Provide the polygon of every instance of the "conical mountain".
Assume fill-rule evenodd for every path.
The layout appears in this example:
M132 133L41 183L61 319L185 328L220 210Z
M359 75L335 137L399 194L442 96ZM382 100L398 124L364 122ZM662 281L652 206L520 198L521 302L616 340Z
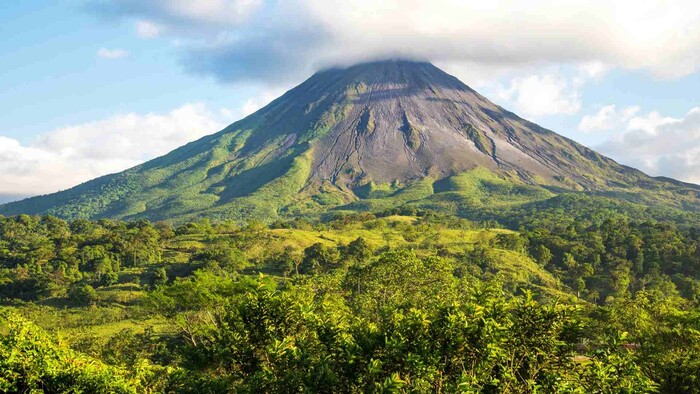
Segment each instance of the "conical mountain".
M383 61L319 72L257 112L212 135L200 139L122 173L101 177L64 191L0 206L0 214L47 213L65 217L177 220L203 216L239 220L254 218L269 220L281 216L320 212L330 209L374 209L415 201L432 205L449 200L458 205L473 203L473 196L502 194L503 200L543 199L565 190L620 196L633 201L697 209L699 186L654 178L618 163L579 144L506 111L430 63L405 61Z

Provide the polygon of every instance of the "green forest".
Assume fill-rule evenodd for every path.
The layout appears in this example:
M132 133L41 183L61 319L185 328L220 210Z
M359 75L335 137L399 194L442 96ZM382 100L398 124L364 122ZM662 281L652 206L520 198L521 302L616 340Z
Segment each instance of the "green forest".
M700 393L700 227L690 218L672 221L606 209L591 210L584 199L566 209L535 209L519 212L518 229L508 220L509 214L471 220L414 208L393 209L377 213L338 213L319 220L291 219L269 224L197 221L176 225L166 223L74 220L69 222L50 216L0 216L0 393L288 393L293 392L368 393Z

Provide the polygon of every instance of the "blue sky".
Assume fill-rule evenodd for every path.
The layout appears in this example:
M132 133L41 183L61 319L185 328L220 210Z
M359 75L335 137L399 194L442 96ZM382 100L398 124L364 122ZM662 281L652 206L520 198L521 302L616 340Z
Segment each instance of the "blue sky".
M91 121L126 112L164 112L189 102L201 102L215 107L238 108L254 93L250 88L229 86L217 83L211 78L204 78L186 73L178 63L178 52L171 38L143 39L136 34L132 25L125 21L107 19L88 12L79 1L23 1L19 2L6 2L0 10L2 40L0 46L3 60L0 66L0 105L4 110L0 122L0 134L28 142L37 135L63 126ZM128 50L128 57L113 59L101 58L96 55L101 48Z
M0 108L0 200L56 191L106 173L120 171L222 127L250 113L322 67L390 57L402 57L432 60L501 106L653 175L664 175L700 183L700 6L692 1L638 3L624 0L612 4L603 1L571 2L564 5L538 0L527 2L504 1L493 5L478 1L402 1L328 0L324 1L202 0L193 3L179 0L7 1L0 10L0 53Z

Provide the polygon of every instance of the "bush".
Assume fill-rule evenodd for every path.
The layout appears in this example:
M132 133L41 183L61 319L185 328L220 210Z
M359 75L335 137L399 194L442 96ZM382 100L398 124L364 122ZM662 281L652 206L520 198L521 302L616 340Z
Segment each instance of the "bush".
M151 288L156 288L160 286L164 285L168 283L168 278L166 270L162 267L157 267L159 268L154 268L150 270L145 273L142 281L144 285L145 285Z
M68 292L68 298L71 304L75 306L84 306L93 305L97 302L98 298L97 294L94 288L88 284L76 284L71 287Z
M118 283L119 277L118 273L112 272L108 272L106 273L105 273L100 276L99 285L104 287L106 286L110 286Z
M7 327L8 335L0 335L0 392L7 393L131 393L151 391L143 386L139 378L155 376L155 369L147 368L140 372L138 378L132 378L123 370L108 366L96 360L59 345L36 325L15 315L0 316L0 325ZM85 289L90 286L84 285L75 287Z

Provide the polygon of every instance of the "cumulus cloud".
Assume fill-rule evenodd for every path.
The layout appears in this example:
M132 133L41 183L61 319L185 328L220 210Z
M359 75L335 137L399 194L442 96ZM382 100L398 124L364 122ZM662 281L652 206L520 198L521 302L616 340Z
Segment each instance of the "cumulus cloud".
M124 58L129 56L129 52L123 49L117 48L114 49L100 48L96 54L97 57L109 59L115 59Z
M140 20L135 23L136 34L140 37L145 38L154 38L160 36L164 31L164 27L154 22L144 20Z
M320 67L388 57L426 59L438 62L461 62L493 67L508 67L546 63L581 64L648 70L660 77L677 77L692 73L700 67L700 2L683 2L622 0L618 1L598 0L555 3L548 0L485 2L481 0L435 0L428 2L420 0L286 0L211 0L192 2L180 0L105 0L92 7L103 15L157 21L184 42L183 62L189 71L215 77L226 82L256 79L285 78L297 79Z
M185 0L118 0L95 3L91 7L101 13L122 16L146 16L150 19L158 20L171 25L191 25L212 24L218 26L236 25L245 21L258 9L263 5L263 0L199 0L195 1Z
M503 101L512 103L516 111L527 117L535 118L548 115L570 115L575 114L580 110L581 100L578 88L582 82L578 81L569 81L564 77L554 74L546 74L542 75L531 75L523 77L517 77L512 80L509 87L500 89L496 97Z
M24 145L14 139L0 136L0 195L32 195L48 193L67 188L96 177L126 169L167 152L188 142L221 129L229 122L234 115L223 110L212 111L202 104L187 104L164 114L140 114L132 113L114 116L102 120L60 128L41 135L31 143Z
M275 99L280 96L284 93L284 89L270 89L268 90L264 90L255 96L248 99L241 108L239 112L241 116L247 116L255 112Z
M615 105L608 105L601 108L596 114L590 115L585 115L581 120L578 127L580 131L587 132L601 130L608 130L612 128L612 122L616 112Z
M663 175L686 181L700 184L700 106L689 111L685 117L678 119L664 116L656 112L630 117L627 121L623 132L613 137L599 147L601 151L621 162L640 169L652 175Z
M589 82L599 80L610 68L600 62L591 62L577 65L534 67L488 70L481 71L484 78L492 82L476 85L482 93L522 115L533 120L541 117L555 115L574 115L580 111L582 104L582 88ZM450 70L456 70L455 75L465 80L470 80L467 72L467 78L460 70L460 66L446 68ZM506 83L492 81L503 79L510 81Z
M601 78L602 76L606 74L610 67L604 63L597 61L590 62L579 64L579 71L582 77L585 77L596 80Z
M597 113L583 116L578 126L579 130L583 132L603 131L607 131L624 127L626 122L629 122L639 111L641 107L635 106L630 106L618 111L615 104L601 107Z

